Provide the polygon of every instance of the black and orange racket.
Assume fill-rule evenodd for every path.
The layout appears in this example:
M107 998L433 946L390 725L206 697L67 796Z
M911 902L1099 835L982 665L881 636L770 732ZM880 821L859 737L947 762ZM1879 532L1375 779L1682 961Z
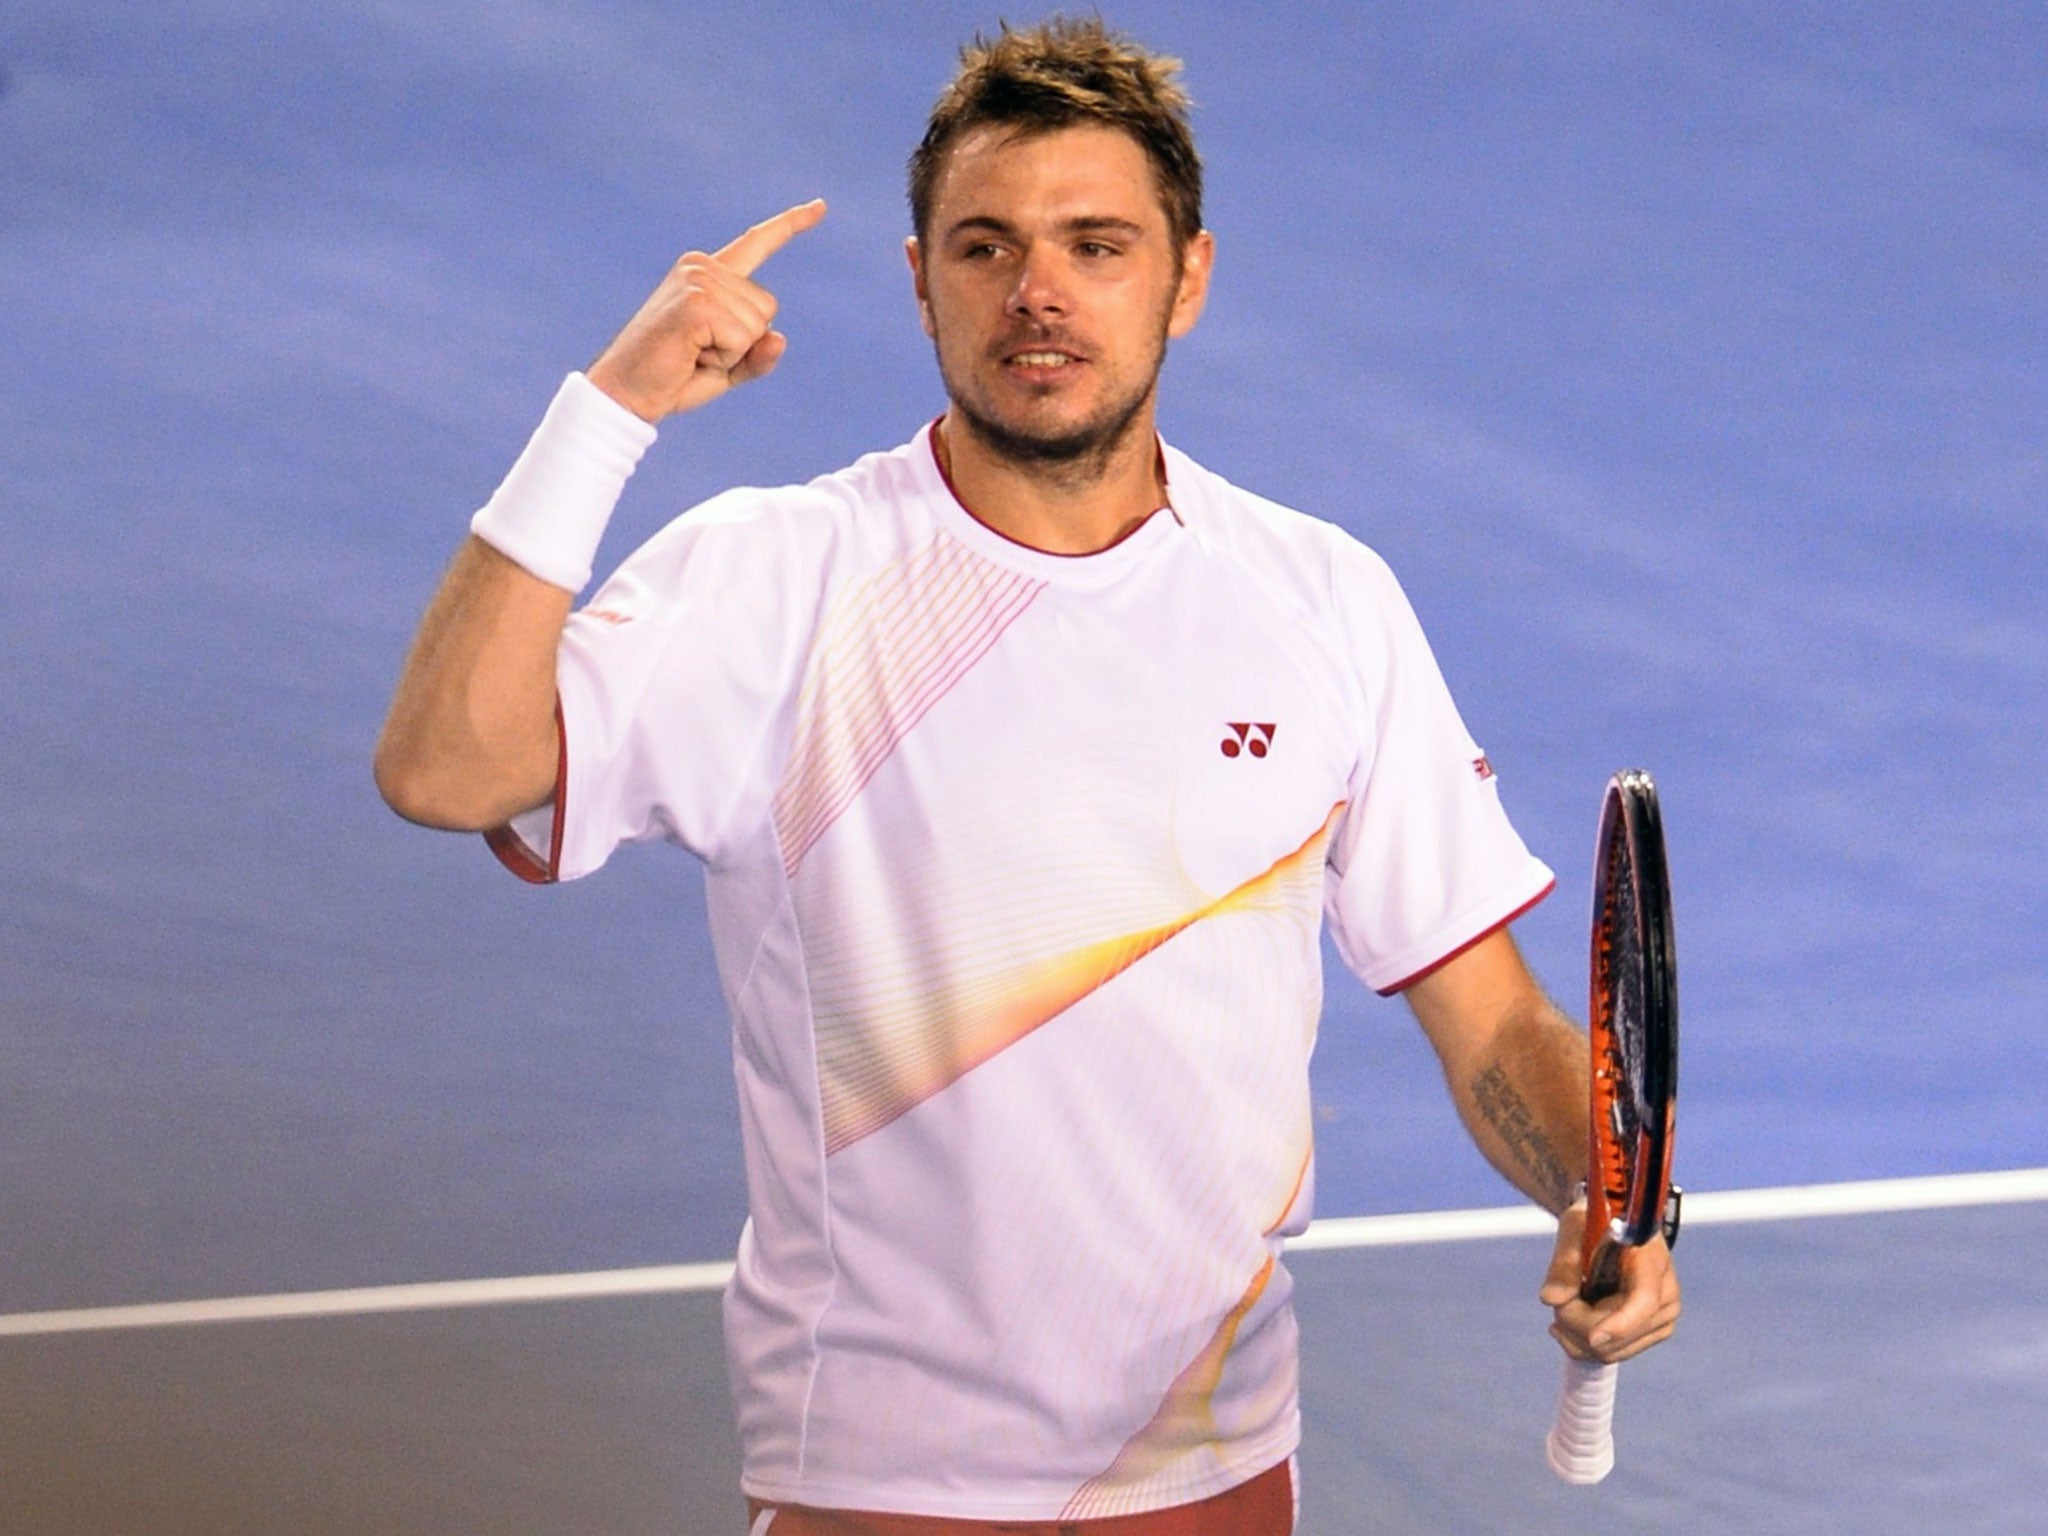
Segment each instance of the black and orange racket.
M1606 789L1596 849L1589 1026L1592 1059L1590 1152L1580 1294L1590 1304L1619 1290L1623 1252L1661 1236L1676 1241L1680 1195L1670 1181L1678 1065L1676 962L1664 840L1655 786L1648 772L1629 769L1613 776ZM1617 1366L1568 1358L1547 1454L1552 1469L1566 1481L1586 1485L1603 1479L1614 1465L1612 1426Z

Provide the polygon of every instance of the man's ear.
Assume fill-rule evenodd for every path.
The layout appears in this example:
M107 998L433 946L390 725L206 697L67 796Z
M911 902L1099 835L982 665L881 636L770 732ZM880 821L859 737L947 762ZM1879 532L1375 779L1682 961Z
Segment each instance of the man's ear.
M1182 254L1180 281L1169 317L1168 335L1175 338L1181 337L1193 328L1205 305L1214 258L1214 238L1208 230L1202 230L1190 239Z
M920 244L916 236L910 236L905 240L905 253L912 274L914 290L922 327L927 337L935 337L935 329L930 303Z

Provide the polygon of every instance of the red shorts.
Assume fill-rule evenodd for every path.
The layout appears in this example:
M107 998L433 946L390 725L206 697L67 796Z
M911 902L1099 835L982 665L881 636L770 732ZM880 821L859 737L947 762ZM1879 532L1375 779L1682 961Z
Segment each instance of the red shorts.
M1291 1457L1251 1480L1199 1502L1141 1514L1072 1521L992 1521L819 1509L803 1506L773 1506L749 1499L750 1536L867 1536L1291 1536L1294 1526L1295 1502ZM772 1512L764 1527L761 1517Z

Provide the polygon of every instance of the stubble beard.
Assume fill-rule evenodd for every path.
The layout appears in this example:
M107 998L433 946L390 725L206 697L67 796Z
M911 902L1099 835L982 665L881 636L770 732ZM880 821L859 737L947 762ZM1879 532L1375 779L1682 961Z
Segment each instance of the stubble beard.
M1069 488L1082 487L1101 480L1155 398L1167 344L1167 332L1162 320L1153 357L1141 383L1125 395L1111 400L1086 420L1060 430L1038 431L999 419L979 406L947 366L943 348L934 343L940 374L955 418L986 452L1018 469Z
M1131 436L1139 418L1155 393L1156 377L1127 399L1113 402L1092 418L1060 432L1038 432L997 420L948 383L948 395L954 415L987 452L1017 468L1042 474L1067 484L1098 481Z

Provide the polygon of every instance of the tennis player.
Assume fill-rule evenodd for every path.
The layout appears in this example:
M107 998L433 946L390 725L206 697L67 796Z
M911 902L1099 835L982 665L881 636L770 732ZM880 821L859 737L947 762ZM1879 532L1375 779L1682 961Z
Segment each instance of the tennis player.
M769 373L787 346L761 266L826 215L817 201L774 214L713 254L686 254L587 372L571 374L453 561L405 665L375 761L380 790L405 818L483 833L514 871L539 882L589 874L623 841L666 838L704 861L718 970L732 1014L751 1210L724 1310L752 1531L785 1536L1006 1531L1261 1536L1294 1528L1297 1340L1282 1244L1310 1220L1314 1183L1307 1067L1321 1005L1320 925L1367 984L1410 1002L1484 1155L1562 1222L1544 1297L1568 1353L1621 1360L1672 1332L1679 1289L1661 1244L1634 1251L1622 1293L1594 1309L1577 1301L1575 1186L1586 1146L1586 1044L1527 974L1506 925L1552 885L1502 813L1498 778L1458 715L1409 606L1383 562L1336 527L1242 491L1160 440L1154 402L1165 351L1201 317L1215 254L1176 66L1090 21L1056 21L969 47L911 162L909 275L948 403L904 443L799 487L725 492L670 523L572 613L612 505L662 424Z

